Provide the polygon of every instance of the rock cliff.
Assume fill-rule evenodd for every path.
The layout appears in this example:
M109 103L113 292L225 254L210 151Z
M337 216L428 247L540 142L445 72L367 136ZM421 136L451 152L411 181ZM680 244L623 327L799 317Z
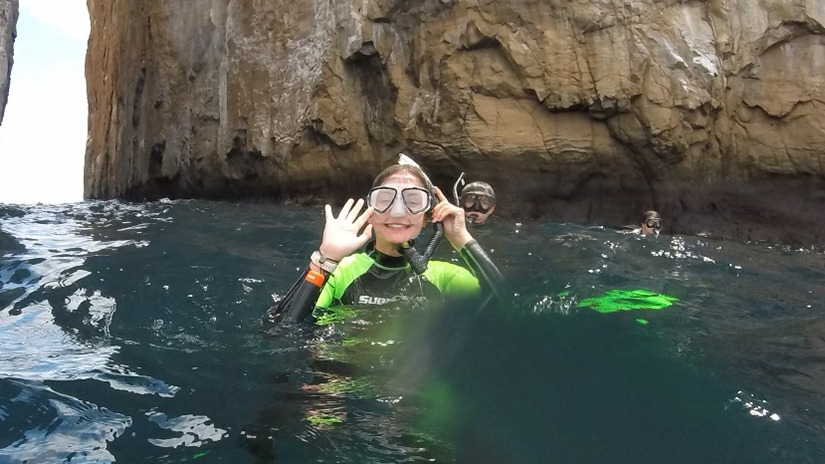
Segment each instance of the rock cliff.
M18 15L18 0L0 0L0 124L2 124L6 104L8 100L8 96L11 70L13 61L13 46L16 35L16 23Z
M88 0L92 26L87 61L90 135L86 157L85 196L92 198L142 198L169 197L322 199L362 194L374 175L402 150L422 162L440 186L449 186L462 170L470 180L487 180L497 189L501 214L613 225L635 223L646 208L661 211L667 232L716 234L806 244L825 244L825 3L821 0L288 0L204 0L197 2Z

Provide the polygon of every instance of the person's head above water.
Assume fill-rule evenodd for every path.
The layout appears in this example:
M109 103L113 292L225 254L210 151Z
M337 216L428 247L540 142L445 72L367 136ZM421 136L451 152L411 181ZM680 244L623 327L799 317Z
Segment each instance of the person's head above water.
M462 190L459 199L459 206L464 209L466 218L469 222L482 223L488 219L495 210L496 200L494 189L488 183L481 181L475 181L465 185Z
M641 225L641 235L647 235L658 234L661 228L661 218L658 212L651 210L644 212Z
M396 164L387 168L376 177L367 198L367 205L373 208L374 212L369 219L376 241L376 249L385 253L396 249L398 245L416 238L427 223L427 214L434 205L432 194L432 185L428 177L418 166L411 164Z

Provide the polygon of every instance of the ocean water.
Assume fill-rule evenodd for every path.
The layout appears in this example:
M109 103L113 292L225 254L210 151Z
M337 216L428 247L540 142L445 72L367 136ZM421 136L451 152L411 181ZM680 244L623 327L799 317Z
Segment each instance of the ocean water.
M271 328L263 316L274 300L287 291L320 241L322 208L195 201L166 201L138 204L110 201L64 205L0 206L0 462L22 463L191 462L262 463L342 462L603 463L825 463L825 257L820 251L702 237L675 236L641 237L606 228L499 218L473 231L509 279L514 293L511 303L481 307L404 307L354 312L341 321L310 330L297 327ZM636 292L617 312L587 303L602 301L613 292ZM445 241L436 255L451 261L457 257Z

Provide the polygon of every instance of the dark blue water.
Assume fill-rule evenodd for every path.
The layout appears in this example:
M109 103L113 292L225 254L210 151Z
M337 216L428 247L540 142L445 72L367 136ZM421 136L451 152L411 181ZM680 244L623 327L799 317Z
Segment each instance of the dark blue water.
M200 462L259 463L276 462L707 463L819 463L825 461L825 256L818 252L700 237L639 237L608 229L540 222L498 220L475 232L511 281L516 296L512 306L401 308L364 312L312 332L270 329L261 318L273 299L287 290L320 240L321 208L180 201L143 204L96 202L55 206L0 206L0 462ZM599 313L578 303L614 289L644 289L679 299L668 308ZM438 252L442 259L456 259L446 242Z

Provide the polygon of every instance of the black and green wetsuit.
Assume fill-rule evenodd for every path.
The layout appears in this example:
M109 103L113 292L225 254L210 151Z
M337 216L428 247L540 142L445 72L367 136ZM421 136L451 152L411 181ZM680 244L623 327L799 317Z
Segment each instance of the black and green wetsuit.
M438 301L482 297L499 297L504 280L499 271L474 239L458 251L471 270L451 263L440 261L430 261L423 275L416 275L404 257L394 257L383 254L374 249L374 243L368 244L366 251L352 255L342 260L335 271L328 276L321 288L305 280L304 273L270 313L271 318L281 321L298 322L317 315L330 306L343 305L374 306L406 301Z

